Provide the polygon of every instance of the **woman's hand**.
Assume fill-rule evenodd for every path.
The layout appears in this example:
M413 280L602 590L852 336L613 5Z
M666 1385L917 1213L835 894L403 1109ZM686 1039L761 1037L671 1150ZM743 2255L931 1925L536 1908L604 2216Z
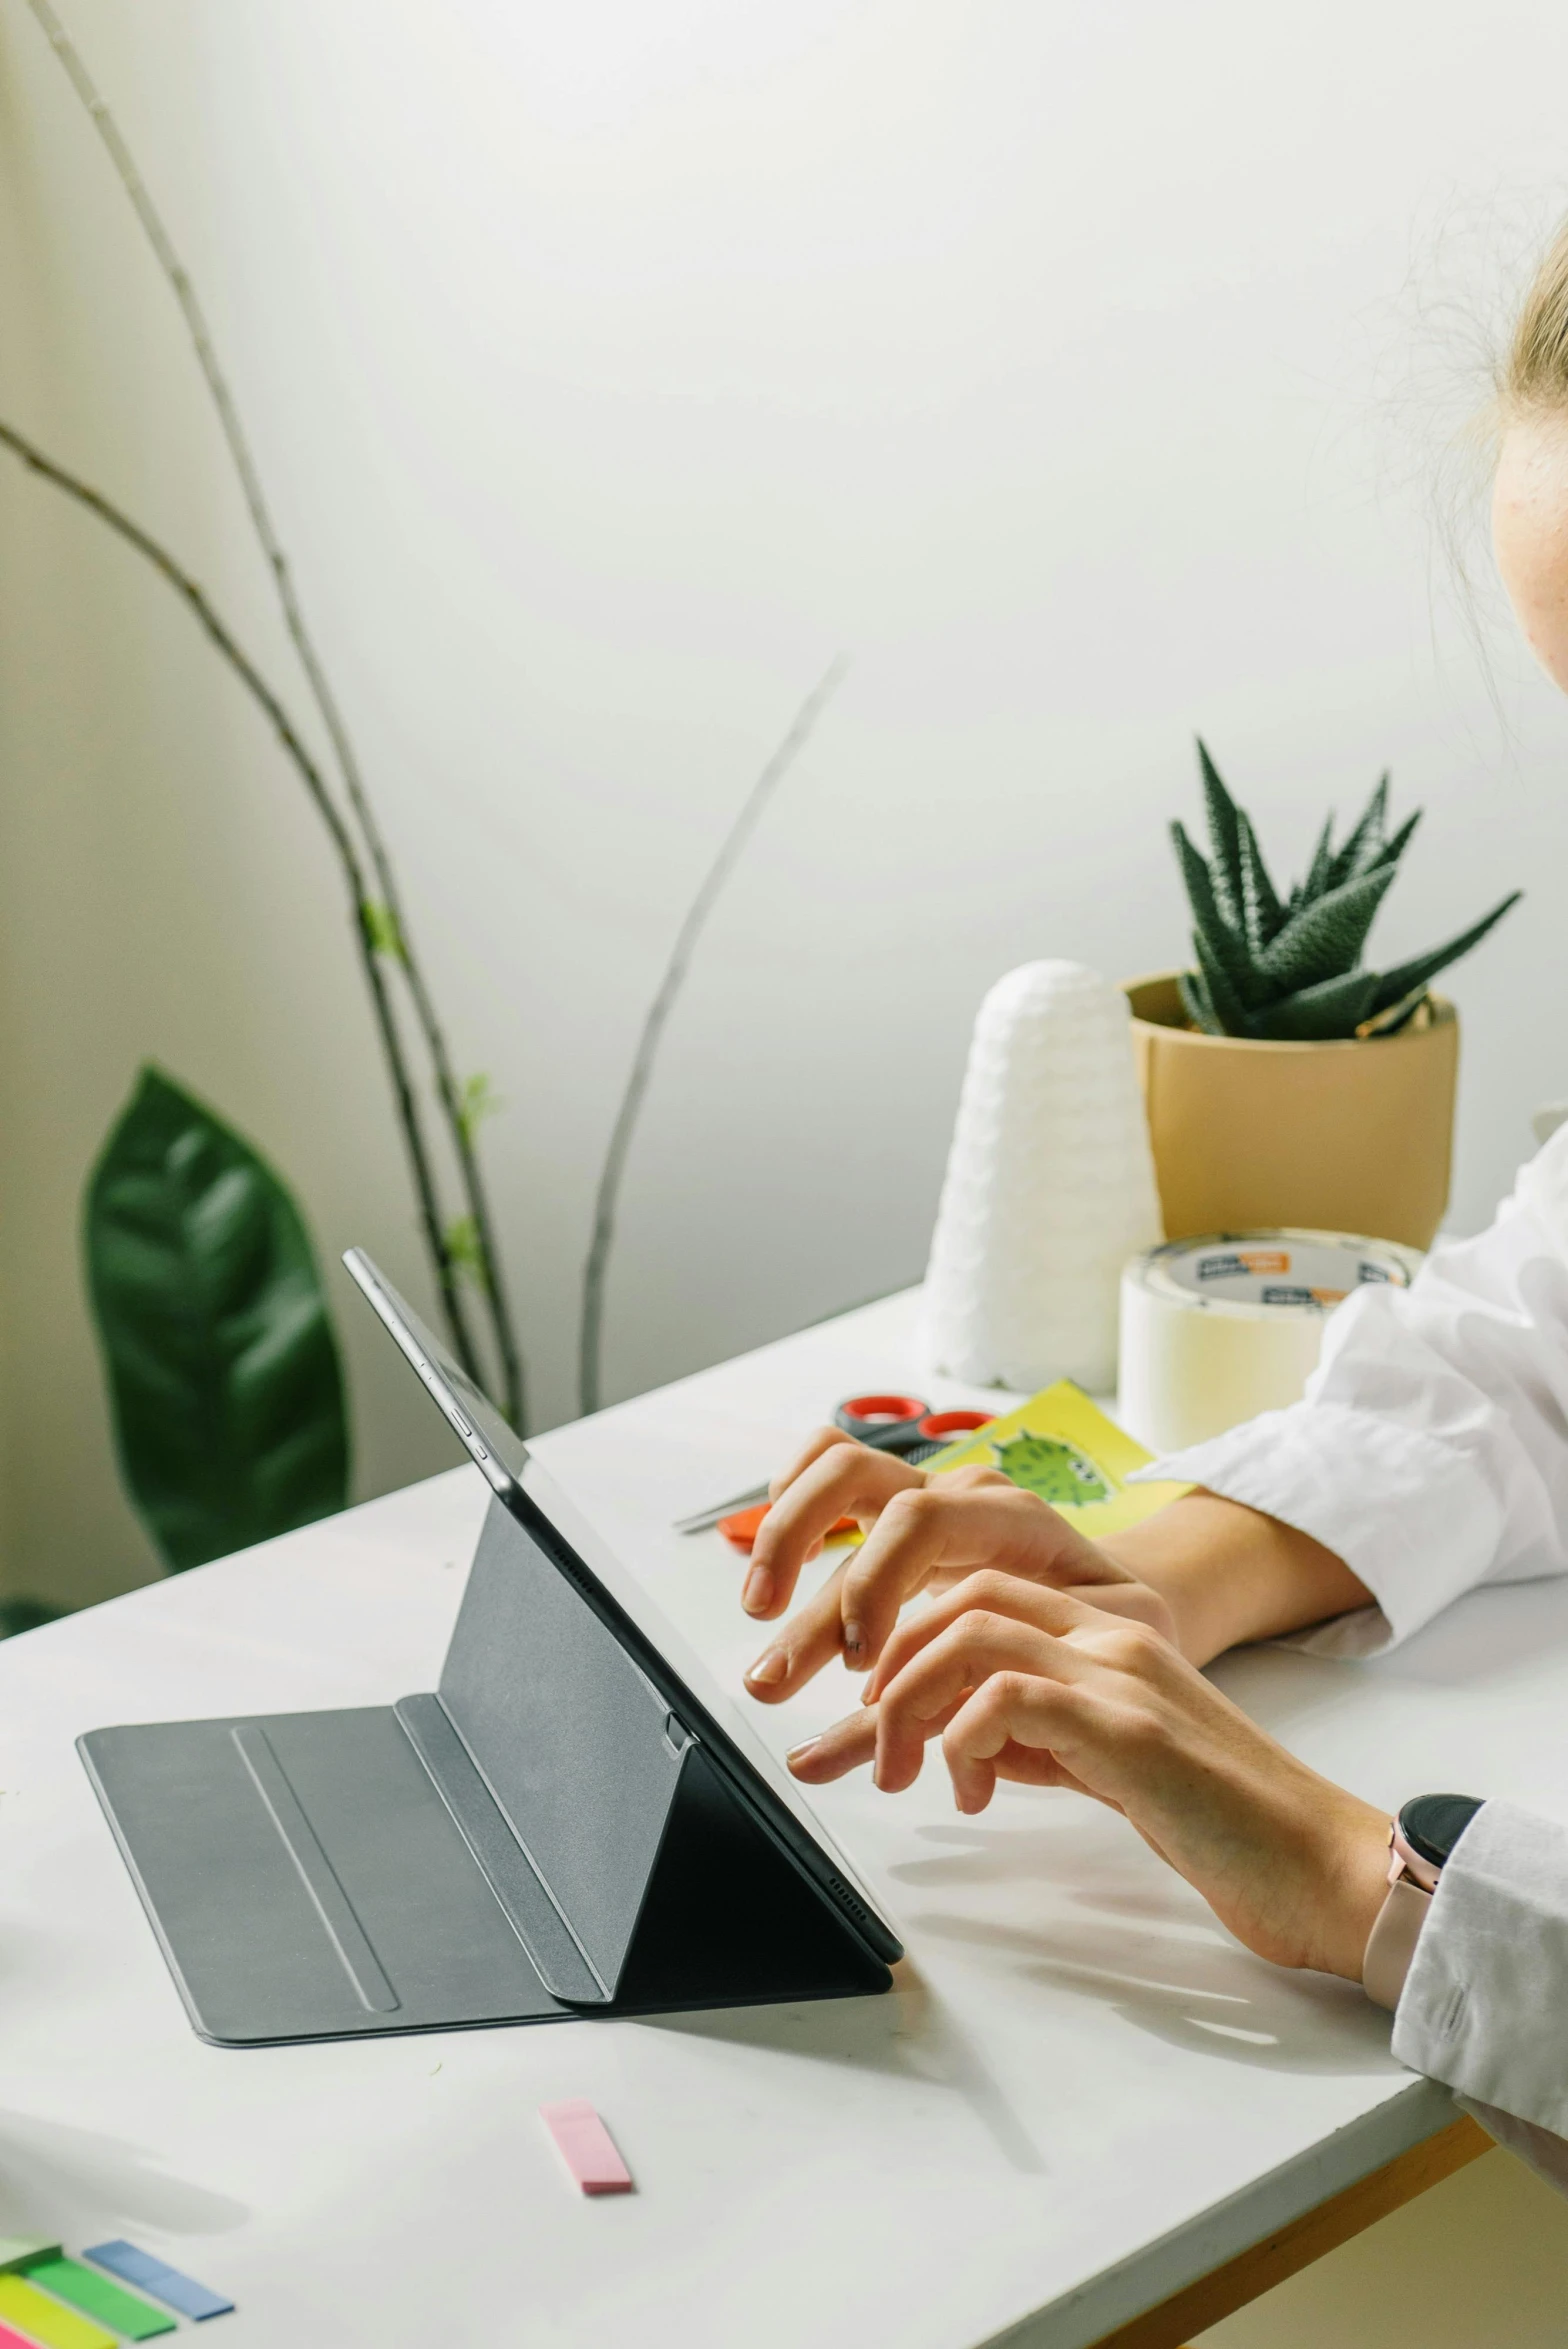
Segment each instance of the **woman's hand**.
M1164 1599L1064 1521L1048 1505L991 1469L967 1468L934 1476L826 1428L771 1490L772 1504L756 1536L742 1599L748 1613L771 1620L787 1609L803 1564L820 1553L825 1535L841 1517L852 1516L868 1529L864 1543L797 1612L747 1673L747 1687L761 1701L777 1701L792 1695L831 1658L841 1655L850 1669L865 1672L878 1663L904 1603L922 1589L942 1590L983 1566L1059 1590L1075 1590L1108 1613L1142 1622L1168 1639L1174 1636L1174 1620Z
M1365 1944L1386 1890L1388 1817L1314 1773L1273 1741L1145 1622L1111 1619L1099 1604L990 1570L972 1576L886 1637L861 1710L790 1754L790 1768L804 1783L823 1783L871 1761L878 1787L896 1792L918 1776L926 1742L939 1735L960 1811L983 1811L999 1778L1073 1789L1123 1812L1153 1849L1201 1892L1230 1931L1257 1953L1282 1965L1319 1968L1359 1981Z

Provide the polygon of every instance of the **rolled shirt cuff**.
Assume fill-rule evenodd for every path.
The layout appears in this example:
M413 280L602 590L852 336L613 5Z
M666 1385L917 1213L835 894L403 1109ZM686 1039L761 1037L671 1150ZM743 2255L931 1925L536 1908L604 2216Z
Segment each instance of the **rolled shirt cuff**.
M1195 1484L1294 1526L1339 1556L1372 1594L1376 1605L1293 1637L1291 1644L1322 1653L1366 1656L1406 1639L1481 1578L1502 1539L1502 1504L1471 1459L1454 1446L1383 1417L1335 1404L1309 1402L1265 1414L1215 1438L1163 1458L1136 1473L1133 1481L1177 1480Z
M1568 1828L1494 1799L1474 1815L1443 1871L1416 1946L1395 2017L1392 2046L1398 2060L1470 2098L1559 2137L1568 2132L1568 2042L1560 2028L1562 2002L1568 1990Z

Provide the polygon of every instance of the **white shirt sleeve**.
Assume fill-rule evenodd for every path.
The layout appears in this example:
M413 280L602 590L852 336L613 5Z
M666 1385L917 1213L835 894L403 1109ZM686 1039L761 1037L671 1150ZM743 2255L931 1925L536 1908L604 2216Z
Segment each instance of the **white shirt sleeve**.
M1485 1803L1461 1836L1443 1871L1421 1930L1395 2017L1392 2045L1397 2059L1455 2089L1487 2128L1555 2185L1568 2191L1568 2037L1561 2024L1568 2007L1568 1829L1496 1800Z
M1568 1572L1568 1127L1562 1128L1523 1170L1513 1195L1483 1235L1436 1247L1409 1290L1368 1286L1335 1311L1305 1401L1156 1462L1144 1475L1194 1482L1294 1525L1344 1559L1378 1604L1298 1637L1294 1644L1340 1653L1369 1653L1405 1638L1462 1593L1482 1583L1527 1580Z

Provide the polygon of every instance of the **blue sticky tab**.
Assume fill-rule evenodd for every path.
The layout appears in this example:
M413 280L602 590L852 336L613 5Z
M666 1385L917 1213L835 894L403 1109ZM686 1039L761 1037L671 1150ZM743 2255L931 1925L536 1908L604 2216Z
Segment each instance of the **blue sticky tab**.
M196 2322L233 2311L235 2304L125 2240L114 2240L83 2251L82 2256L126 2283L145 2290L181 2314Z

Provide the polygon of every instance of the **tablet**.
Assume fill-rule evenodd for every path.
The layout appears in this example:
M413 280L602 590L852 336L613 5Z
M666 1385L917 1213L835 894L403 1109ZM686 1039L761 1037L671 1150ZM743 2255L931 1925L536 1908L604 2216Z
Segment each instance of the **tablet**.
M638 1578L630 1574L494 1407L362 1250L351 1249L343 1263L502 1504L538 1551L606 1626L688 1736L698 1739L730 1791L767 1835L830 1902L870 1954L886 1965L904 1954L895 1934L784 1768L671 1624Z

